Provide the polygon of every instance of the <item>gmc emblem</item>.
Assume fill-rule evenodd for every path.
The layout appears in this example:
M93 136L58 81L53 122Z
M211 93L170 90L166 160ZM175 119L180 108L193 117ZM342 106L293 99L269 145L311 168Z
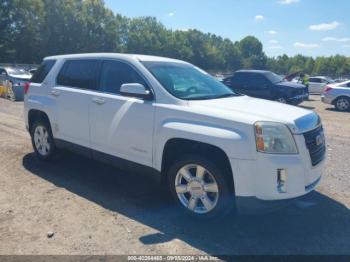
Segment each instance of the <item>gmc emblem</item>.
M324 132L321 132L316 138L316 145L319 146L320 146L325 143L325 137Z

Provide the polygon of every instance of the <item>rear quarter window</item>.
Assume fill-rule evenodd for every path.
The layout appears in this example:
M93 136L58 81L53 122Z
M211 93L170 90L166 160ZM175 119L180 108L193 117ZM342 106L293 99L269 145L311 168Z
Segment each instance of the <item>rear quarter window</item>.
M44 60L32 77L31 80L32 83L42 83L55 64L56 62L56 60Z

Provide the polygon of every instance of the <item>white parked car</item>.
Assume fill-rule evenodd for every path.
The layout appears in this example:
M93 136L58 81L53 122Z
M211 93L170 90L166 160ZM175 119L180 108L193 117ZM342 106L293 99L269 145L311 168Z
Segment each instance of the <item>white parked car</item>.
M309 82L309 92L315 94L322 94L326 85L333 83L335 81L327 77L321 76L316 76L314 77L310 77Z
M330 84L326 86L324 92L321 97L323 103L334 105L337 110L342 111L349 111L350 109L350 81L345 81L345 82L333 84Z
M280 204L308 193L316 187L320 180L325 163L326 149L323 130L319 116L314 112L296 107L236 94L227 87L200 69L186 62L165 58L137 55L115 54L87 54L47 57L36 73L25 97L25 116L26 126L31 135L33 147L39 159L48 161L59 148L68 148L98 160L125 167L141 169L142 173L150 171L160 175L181 208L188 213L201 218L209 218L226 213L234 207L241 209L248 207L263 207Z

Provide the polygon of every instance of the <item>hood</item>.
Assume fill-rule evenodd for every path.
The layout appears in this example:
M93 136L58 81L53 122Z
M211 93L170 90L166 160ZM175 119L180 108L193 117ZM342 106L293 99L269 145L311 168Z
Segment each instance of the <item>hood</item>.
M283 82L277 83L276 86L281 87L296 88L300 89L305 88L305 85L292 82L285 81Z
M290 81L296 77L301 75L300 74L302 73L302 71L298 71L296 72L295 72L286 76L285 77L286 80Z
M216 117L228 118L234 121L244 122L249 124L253 124L258 121L269 121L282 123L288 125L294 134L300 134L311 130L320 124L320 119L318 115L312 111L304 109L299 107L287 105L276 102L244 96L240 96L238 97L234 97L222 99L195 101L190 101L189 104L195 111L204 112L213 116Z

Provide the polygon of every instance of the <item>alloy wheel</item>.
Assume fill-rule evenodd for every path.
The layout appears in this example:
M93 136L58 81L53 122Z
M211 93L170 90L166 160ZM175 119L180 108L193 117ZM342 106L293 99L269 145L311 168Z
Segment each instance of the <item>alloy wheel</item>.
M279 98L275 101L285 104L287 103L287 102L285 98Z
M34 133L34 143L37 150L39 154L45 157L46 156L50 153L51 146L49 142L49 134L47 129L46 128L46 127L40 125L36 127Z
M176 175L175 184L176 193L182 205L190 211L199 214L206 214L213 210L216 206L218 202L219 196L219 190L218 185L213 175L205 168L199 165L195 164L190 164L181 168Z
M350 103L348 99L344 98L341 98L337 100L336 105L336 106L339 110L344 111L348 110L350 106Z

